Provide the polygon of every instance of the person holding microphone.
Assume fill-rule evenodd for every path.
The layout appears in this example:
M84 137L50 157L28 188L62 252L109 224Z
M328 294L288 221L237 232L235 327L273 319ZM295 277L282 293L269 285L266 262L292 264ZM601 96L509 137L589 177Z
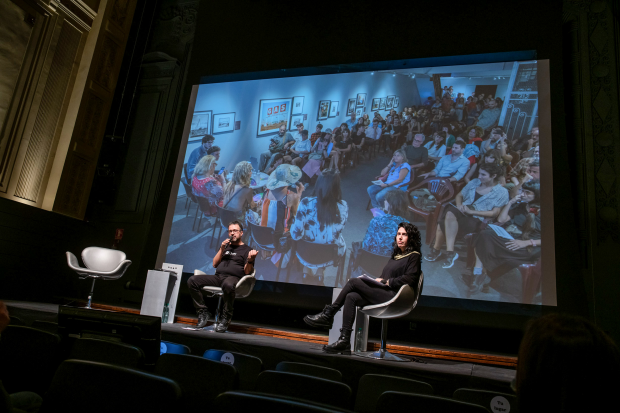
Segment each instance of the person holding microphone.
M330 305L326 305L321 313L304 317L304 322L311 326L331 329L335 314L343 307L343 318L340 337L336 342L323 347L323 351L332 354L351 354L351 348L350 339L356 314L356 307L362 307L386 302L393 298L403 285L407 284L415 291L418 287L419 278L422 274L420 254L421 242L420 234L416 226L407 222L401 222L398 226L398 230L395 236L391 258L384 268L380 277L375 279L364 275L362 277L350 279L344 287L335 301Z
M222 288L224 305L221 320L215 331L222 333L226 331L232 319L236 285L243 276L251 274L254 270L254 262L258 252L242 242L243 230L242 224L235 220L228 225L229 238L223 241L217 253L213 259L213 266L216 270L215 274L201 274L190 277L187 282L193 302L198 314L198 328L204 328L211 316L204 301L201 289L205 286L216 286Z

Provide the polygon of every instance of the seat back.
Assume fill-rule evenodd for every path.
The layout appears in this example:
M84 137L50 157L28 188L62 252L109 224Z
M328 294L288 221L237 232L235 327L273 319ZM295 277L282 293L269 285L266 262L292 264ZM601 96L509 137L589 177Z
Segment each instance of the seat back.
M184 345L170 342L162 340L160 344L160 354L191 354L191 351L189 347Z
M10 325L2 333L2 338L0 342L0 380L9 394L24 391L32 391L42 395L49 385L56 369L60 363L59 352L60 337L55 334L30 327Z
M289 362L284 361L277 364L276 371L302 374L304 375L322 378L328 380L342 382L342 373L339 371L331 368L313 365L312 364Z
M237 391L222 393L217 397L214 404L216 412L248 412L259 411L274 413L288 413L293 412L324 413L341 412L341 410L309 403L305 400L290 398L276 398L271 395L256 393L249 393Z
M455 391L453 395L453 399L465 402L482 406L488 409L492 412L501 411L513 413L518 413L517 399L516 395L495 392L491 391L472 389L468 389L462 388Z
M305 241L300 239L300 240L293 241L296 245L296 253L302 260L314 265L319 265L328 263L332 261L336 264L338 257L338 247L334 244L322 244Z
M233 221L237 220L237 217L239 212L230 210L217 206L218 214L219 219L222 226L224 228L228 229L228 224Z
M398 318L406 315L412 311L416 306L422 291L424 275L421 272L416 290L415 290L408 285L403 285L392 299L384 303L366 306L360 310L365 314L374 317L384 319Z
M388 413L411 412L414 405L416 413L429 413L444 412L467 413L489 413L489 410L479 405L462 402L451 399L428 395L398 392L392 391L386 391L379 398L375 412L380 413Z
M309 401L347 409L350 408L350 402L352 393L350 387L343 383L310 376L301 374L276 371L264 371L259 376L256 385L256 391L273 395L291 397L308 400Z
M187 163L184 163L183 168L184 178L189 181L190 177L188 175Z
M235 296L238 300L238 298L244 298L250 295L255 285L256 281L255 275L256 271L254 270L252 274L246 275L240 279L235 288Z
M182 395L181 406L175 411L204 411L211 408L215 399L219 394L234 389L237 373L235 367L227 364L206 359L198 356L174 354L162 354L157 361L154 373L172 380L178 384L181 389Z
M373 253L360 248L358 251L358 255L355 263L356 267L361 267L365 273L374 277L378 277L382 274L383 269L390 258L389 256L384 256Z
M238 387L242 390L254 390L257 378L262 370L263 362L258 358L253 356L235 352L231 352L223 350L207 350L203 355L204 358L233 365L235 367L238 374Z
M30 327L42 330L56 334L58 331L58 324L59 323L50 321L42 320L35 320Z
M77 359L116 365L131 368L136 368L142 365L144 358L144 353L140 348L123 343L97 339L81 338L76 340L69 354L68 359Z
M198 204L199 208L201 212L207 214L207 213L211 214L210 208L211 210L211 207L207 199L201 196L194 195L195 199Z
M383 393L387 391L393 391L431 395L434 395L434 388L429 384L424 382L393 376L374 374L366 374L360 379L357 391L355 406L355 412L364 413L371 413L375 412L378 400Z
M14 316L10 316L9 326L10 325L21 326L25 326L26 324L21 318Z
M274 230L270 227L265 227L253 224L254 223L248 223L249 228L251 232L251 236L253 241L258 245L260 249L273 250L274 248Z
M452 184L448 178L431 177L424 180L417 185L407 191L409 192L424 187L426 187L432 195L436 198L437 202L441 203L453 198L455 192L454 188Z
M80 360L67 360L61 364L56 373L42 405L41 412L53 412L82 413L89 410L113 412L117 413L134 412L167 413L178 410L178 405L181 394L179 386L172 380L152 374L122 367L100 363Z
M189 180L190 179L181 178L181 182L184 189L187 197L191 199L193 202L197 202L197 198L193 193L191 184Z
M97 247L88 247L81 252L82 260L88 269L104 272L108 272L112 271L118 267L120 263L126 259L126 255L122 251Z

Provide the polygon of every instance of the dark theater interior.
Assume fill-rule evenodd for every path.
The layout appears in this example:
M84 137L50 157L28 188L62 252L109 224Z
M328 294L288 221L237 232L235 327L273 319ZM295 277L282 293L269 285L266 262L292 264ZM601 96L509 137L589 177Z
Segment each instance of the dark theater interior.
M271 411L284 412L557 412L612 411L620 381L620 272L614 260L620 255L620 1L606 0L380 2L361 0L319 4L277 1L135 0L0 0L0 413L71 412Z

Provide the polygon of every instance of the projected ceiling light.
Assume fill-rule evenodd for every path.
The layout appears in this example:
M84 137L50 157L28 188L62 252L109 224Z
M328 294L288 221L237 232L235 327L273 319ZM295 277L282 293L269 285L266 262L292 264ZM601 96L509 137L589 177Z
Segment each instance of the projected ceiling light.
M371 75L374 75L374 72L371 72Z

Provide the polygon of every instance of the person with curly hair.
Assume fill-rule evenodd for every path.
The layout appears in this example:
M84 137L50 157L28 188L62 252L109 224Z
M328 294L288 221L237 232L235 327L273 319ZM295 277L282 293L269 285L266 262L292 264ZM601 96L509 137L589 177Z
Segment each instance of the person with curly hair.
M247 214L247 221L257 225L258 221L258 214L250 209L257 207L253 200L253 191L250 187L252 179L252 173L253 169L251 164L246 161L241 161L234 168L232 179L226 185L223 192L224 196L223 204L225 205L225 209L237 212L237 220L242 222L246 221Z
M398 226L398 230L394 238L392 254L381 275L375 281L363 278L353 278L348 281L332 305L326 305L321 313L304 317L306 324L315 327L331 328L336 313L343 307L343 319L340 337L336 342L323 347L323 351L332 354L351 354L350 340L357 307L382 303L388 301L393 298L403 285L408 285L415 291L418 287L418 282L422 272L421 267L421 238L417 227L407 222L401 222Z
M201 158L194 170L192 180L192 191L195 196L207 199L208 205L207 210L201 211L207 216L215 216L217 213L217 206L223 207L223 202L224 194L222 188L225 182L223 176L214 173L217 164L214 155L206 155Z
M531 181L534 177L529 174L530 170L531 158L526 158L520 160L511 171L507 174L507 182L505 187L509 192L511 198L516 197L519 193L524 183Z

